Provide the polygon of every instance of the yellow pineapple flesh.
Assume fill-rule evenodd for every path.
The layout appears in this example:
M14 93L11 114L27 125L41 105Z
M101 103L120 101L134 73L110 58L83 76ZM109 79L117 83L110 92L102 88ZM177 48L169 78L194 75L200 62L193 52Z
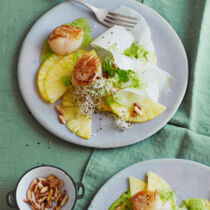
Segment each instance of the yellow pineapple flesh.
M69 89L62 98L62 106L64 110L64 120L65 118L67 128L72 132L77 134L79 136L86 139L89 139L91 135L91 129L92 119L87 117L88 116L81 116L79 113L79 109L75 102L74 103L73 93L73 89Z
M158 103L153 102L149 99L148 98L144 98L139 104L141 108L142 115L138 115L134 116L133 113L133 106L124 106L117 103L113 101L110 105L112 111L118 116L126 121L134 122L138 123L147 121L151 120L155 118L165 111L166 107Z
M43 100L48 101L48 97L46 93L45 94L44 84L44 80L49 69L54 65L57 60L59 60L60 57L54 54L55 55L53 55L49 58L43 62L38 72L37 77L37 85L39 93Z

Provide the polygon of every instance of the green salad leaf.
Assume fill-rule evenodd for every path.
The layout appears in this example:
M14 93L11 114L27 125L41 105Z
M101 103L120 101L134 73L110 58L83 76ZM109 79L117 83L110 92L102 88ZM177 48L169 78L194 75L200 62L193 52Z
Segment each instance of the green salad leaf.
M123 70L118 70L118 73L117 71L120 80L123 82L128 82L129 80L129 73L131 72Z
M160 198L163 202L164 203L168 202L169 200L171 203L171 210L176 210L176 195L174 191L170 190L161 190L159 193Z
M72 85L71 82L71 78L68 76L63 76L61 79L63 85L67 87L71 86Z
M102 70L105 74L106 71L112 78L114 76L117 71L117 68L114 67L112 63L112 60L105 56L103 59L102 64Z
M182 203L180 207L183 208L185 208L187 210L208 210L208 207L206 207L204 199L198 198L190 198L192 199L184 200Z
M133 210L131 202L131 196L129 191L125 191L127 192L122 193L120 197L109 207L109 210L114 210L118 207L119 210Z
M112 83L113 87L123 88L128 87L133 87L141 89L144 85L144 84L135 72L131 70L127 70L119 69L113 65L113 63L112 58L109 58L105 56L102 61L102 67L103 73L106 73L111 77L110 80Z
M51 50L47 40L45 40L45 41L42 48L41 54L41 58L44 60L48 59L52 54L53 56L53 54L52 50Z
M129 48L124 51L124 55L125 55L129 57L134 58L148 62L149 61L149 57L153 58L153 60L155 56L144 48L143 46L136 44L138 43L133 42L133 43Z
M84 32L82 45L80 46L85 47L87 47L93 39L93 38L90 33L92 30L89 24L87 19L85 18L79 18L75 20L71 23L66 25L70 25L76 27L82 28Z

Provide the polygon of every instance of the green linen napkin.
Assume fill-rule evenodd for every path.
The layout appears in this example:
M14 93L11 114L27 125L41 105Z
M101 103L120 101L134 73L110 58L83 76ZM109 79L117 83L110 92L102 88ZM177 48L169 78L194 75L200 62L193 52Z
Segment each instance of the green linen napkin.
M189 83L186 95L179 109L171 121L160 131L156 134L142 142L123 148L101 150L95 149L90 159L83 177L82 182L85 184L86 190L85 198L81 200L77 203L76 209L79 210L87 209L88 205L95 194L106 181L118 171L136 162L156 158L179 158L188 159L200 162L210 166L210 89L210 61L209 57L210 47L210 0L144 0L143 3L153 8L165 18L174 28L180 37L186 49L189 61L190 69Z

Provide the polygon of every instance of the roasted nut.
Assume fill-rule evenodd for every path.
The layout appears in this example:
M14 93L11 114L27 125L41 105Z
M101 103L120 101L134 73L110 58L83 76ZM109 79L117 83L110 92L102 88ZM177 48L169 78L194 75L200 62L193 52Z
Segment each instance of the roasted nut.
M35 187L36 183L37 185L37 180L35 178L35 181L34 179L29 187L29 189L33 191Z
M32 190L31 195L31 201L32 199L35 203L36 200L34 192Z
M53 189L51 188L48 195L47 200L47 201L51 201L52 199L53 193Z
M48 188L50 187L46 186L42 188L40 192L40 193L44 193L48 191L50 189Z
M38 203L40 203L44 202L47 198L47 196L45 196L43 197L39 199L38 198Z
M59 198L60 200L61 194L62 193L58 192L57 197L55 197L54 201L57 202L58 202Z
M63 185L63 180L59 180L61 181L59 182L57 187L59 188L57 189L61 189Z
M35 195L38 191L38 186L37 183L34 187L33 193L34 191Z
M36 209L40 209L40 204L37 204L35 201L31 200L30 199L31 206L32 206Z
M69 197L70 196L66 195L65 196L62 200L60 204L61 207L64 206L67 201Z
M134 105L133 114L134 115L143 115L142 109L141 109L140 105L139 105L136 103L132 104Z
M59 205L57 206L61 206L61 203L62 201L66 195L66 191L65 190L61 193L60 199L59 199L57 204Z
M38 184L37 185L40 190L44 187L42 183L43 182L38 182Z
M57 197L58 189L56 185L54 188L54 192L53 197L56 198Z
M51 175L47 177L48 180L56 184L57 184L61 181L56 177L57 176Z
M28 204L30 204L30 201L29 200L25 198L23 201Z
M47 179L42 177L38 177L37 179L42 182L43 181L47 181Z
M60 105L56 105L56 110L62 115L64 115L64 110Z
M49 182L49 187L51 188L55 188L56 184L52 182Z
M59 118L60 123L65 124L65 121L62 115L58 115L58 120Z
M45 203L43 201L40 205L40 209L43 210L45 209Z
M49 207L50 208L52 208L52 201L48 201Z
M48 196L49 192L48 190L47 192L43 193L39 193L38 196L38 198L45 196Z
M27 199L30 200L32 199L32 191L29 189L28 188L27 195Z
M58 206L57 206L52 209L54 210L60 210L62 209Z

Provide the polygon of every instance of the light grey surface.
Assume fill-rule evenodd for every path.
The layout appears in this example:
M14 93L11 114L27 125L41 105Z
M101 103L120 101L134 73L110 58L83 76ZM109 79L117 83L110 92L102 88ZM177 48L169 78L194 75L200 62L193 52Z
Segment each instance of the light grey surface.
M177 81L176 85L173 90L166 96L160 99L160 103L165 105L167 109L161 116L149 122L138 124L134 124L132 128L125 132L120 132L112 127L112 118L104 116L101 122L98 118L102 117L98 114L94 116L92 132L93 134L102 124L103 130L92 136L90 140L85 140L73 134L64 126L59 123L57 119L57 114L54 108L55 105L50 105L42 101L39 95L35 84L37 71L40 64L40 53L43 42L54 28L59 25L70 22L79 17L86 17L91 25L93 30L92 35L96 37L106 30L106 27L98 24L91 11L84 7L74 3L66 2L60 4L48 12L37 21L31 29L26 38L23 44L19 59L18 70L18 79L20 90L26 104L31 112L38 122L50 132L64 140L77 144L90 147L104 148L125 146L142 140L154 134L166 124L175 113L182 100L186 90L188 75L188 67L186 55L183 46L175 32L167 22L153 10L137 2L129 0L109 0L103 1L89 0L90 3L99 7L105 7L108 9L113 10L121 5L125 5L139 12L146 20L151 30L153 40L157 57L158 65L163 69L170 73Z
M128 190L128 177L133 176L141 179L146 181L145 178L146 172L151 171L156 173L162 177L171 187L177 194L177 201L179 205L182 200L190 198L201 198L210 199L210 168L204 165L191 161L179 159L158 159L140 162L139 162L124 169L112 177L110 180L106 182L95 196L90 205L88 210L107 210L114 201L124 192Z

